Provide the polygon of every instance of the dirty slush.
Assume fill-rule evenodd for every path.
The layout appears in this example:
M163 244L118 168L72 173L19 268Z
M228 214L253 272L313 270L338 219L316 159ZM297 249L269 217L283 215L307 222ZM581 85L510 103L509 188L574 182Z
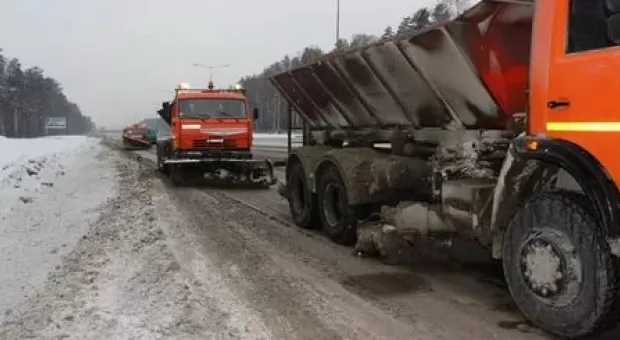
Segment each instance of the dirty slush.
M145 337L192 338L198 334L209 334L204 328L219 320L217 314L210 315L211 321L206 323L191 312L201 309L196 307L202 290L196 286L180 271L180 267L166 245L162 230L157 227L151 194L154 180L152 172L138 167L128 159L115 159L119 177L117 195L101 208L101 216L73 250L48 278L45 288L25 305L9 313L0 329L0 339L50 338L141 338ZM234 334L235 330L220 329L219 334Z

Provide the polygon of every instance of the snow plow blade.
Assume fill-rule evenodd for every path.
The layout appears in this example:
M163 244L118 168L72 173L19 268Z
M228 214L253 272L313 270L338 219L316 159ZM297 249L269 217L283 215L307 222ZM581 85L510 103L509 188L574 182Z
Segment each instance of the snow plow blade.
M274 176L274 165L272 161L268 159L261 160L257 159L226 159L204 158L180 158L178 159L168 159L163 162L165 166L173 167L183 181L204 181L211 184L230 186L240 185L241 186L251 186L267 188L277 183L277 179Z
M313 130L346 131L370 129L374 131L415 130L426 127L433 128L458 127L469 129L503 129L512 114L526 111L527 103L526 91L528 79L533 10L533 3L525 1L502 1L484 0L453 20L429 28L409 36L364 47L357 50L329 54L310 64L273 76L270 80Z

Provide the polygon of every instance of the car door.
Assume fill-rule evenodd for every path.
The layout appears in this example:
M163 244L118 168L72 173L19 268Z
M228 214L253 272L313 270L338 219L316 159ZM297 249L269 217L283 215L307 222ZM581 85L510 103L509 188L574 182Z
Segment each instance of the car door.
M556 17L556 25L555 40L566 42L562 48L553 48L549 65L546 99L545 122L546 133L550 137L569 141L578 145L590 153L604 165L618 183L620 183L620 158L617 154L617 146L620 142L620 47L607 44L607 24L603 13L599 18L589 12L586 16L588 25L576 30L585 35L579 38L586 43L576 47L571 36L571 15L575 15L575 3L588 0L559 0L568 3L566 17Z

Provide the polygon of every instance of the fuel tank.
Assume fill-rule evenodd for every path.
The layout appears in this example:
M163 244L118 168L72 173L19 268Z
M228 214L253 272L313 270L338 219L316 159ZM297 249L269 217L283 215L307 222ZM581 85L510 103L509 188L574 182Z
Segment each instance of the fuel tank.
M329 54L312 63L274 76L270 79L312 129L328 129L333 130L443 127L456 125L469 129L504 129L508 118L514 113L526 111L531 38L532 34L533 2L526 1L483 0L466 12L452 20L431 27L411 35L346 52Z

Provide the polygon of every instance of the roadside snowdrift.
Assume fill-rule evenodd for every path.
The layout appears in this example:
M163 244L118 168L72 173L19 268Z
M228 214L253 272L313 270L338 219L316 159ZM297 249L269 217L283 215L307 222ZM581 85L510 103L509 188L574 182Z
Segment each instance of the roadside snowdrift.
M102 158L103 147L97 139L84 137L52 137L32 139L12 139L0 138L0 273L0 321L16 306L33 294L46 278L48 272L60 263L61 256L71 249L73 244L88 230L90 224L98 215L97 209L115 189L115 174L109 160Z
M61 136L25 139L11 139L0 136L0 168L5 168L18 163L27 158L37 158L47 156L56 153L74 149L78 146L82 145L86 142L95 142L95 139L82 136Z
M97 139L80 136L72 136L50 137L27 139L11 139L0 136L0 216L4 215L10 203L17 197L25 203L29 203L32 199L33 194L39 192L43 188L52 186L54 179L65 174L64 165L59 160L68 154L77 152L81 149L91 147L97 144Z

